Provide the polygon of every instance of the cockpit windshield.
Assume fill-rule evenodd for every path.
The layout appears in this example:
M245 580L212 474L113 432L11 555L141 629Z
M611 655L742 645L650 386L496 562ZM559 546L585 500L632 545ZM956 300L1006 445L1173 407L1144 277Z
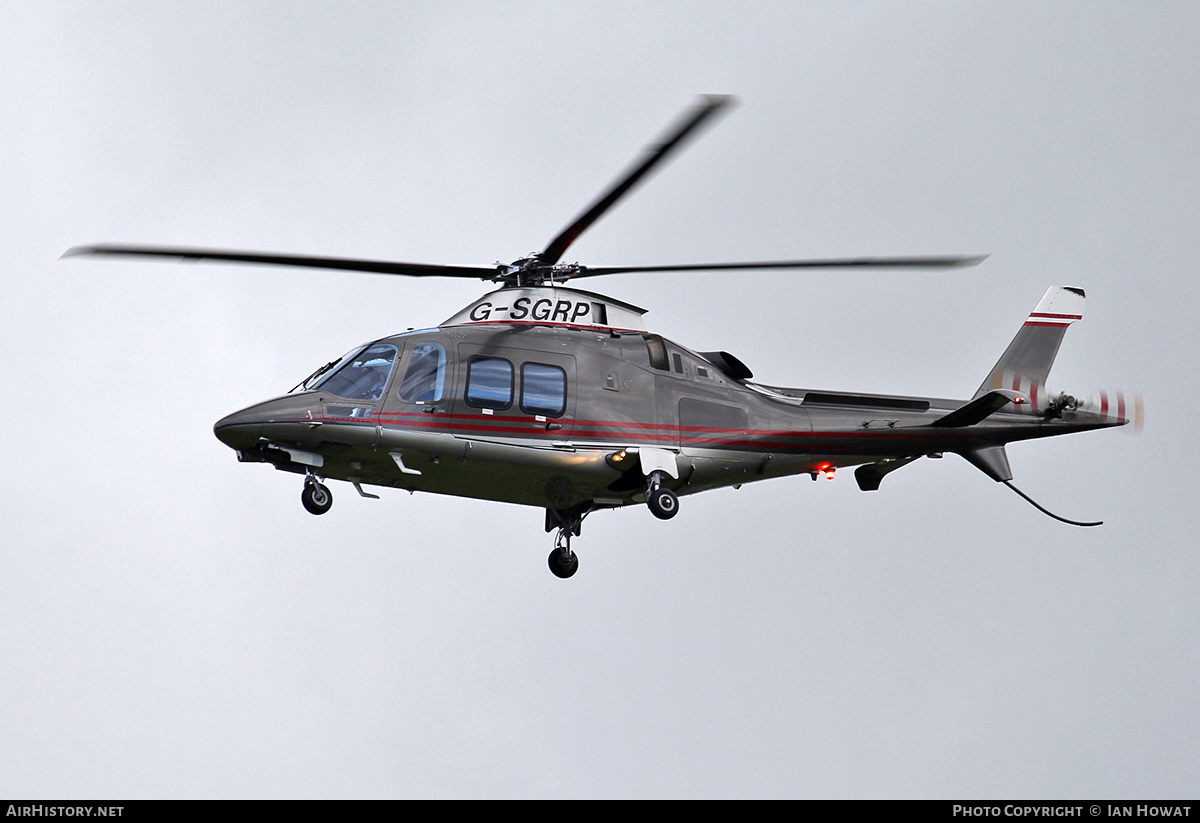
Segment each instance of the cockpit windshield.
M302 384L307 389L319 389L344 398L360 400L376 400L382 398L398 353L396 345L377 343L353 351L338 361L319 371Z

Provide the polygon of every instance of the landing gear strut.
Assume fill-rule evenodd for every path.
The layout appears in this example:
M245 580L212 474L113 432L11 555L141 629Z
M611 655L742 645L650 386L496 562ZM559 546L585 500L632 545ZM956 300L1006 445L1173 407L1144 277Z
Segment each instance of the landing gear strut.
M306 477L301 499L304 508L313 515L322 515L330 510L333 500L330 490L312 475Z
M647 505L651 512L658 518L664 520L670 519L678 513L679 505L677 496L669 489L662 486L662 471L653 471L650 476L647 485Z

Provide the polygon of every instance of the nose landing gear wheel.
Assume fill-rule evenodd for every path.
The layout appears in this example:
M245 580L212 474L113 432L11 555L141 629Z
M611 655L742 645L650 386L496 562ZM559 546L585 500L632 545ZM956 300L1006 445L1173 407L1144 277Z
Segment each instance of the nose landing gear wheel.
M329 511L333 501L332 494L326 486L315 480L310 480L305 483L301 496L302 504L307 511L314 515L321 515Z
M574 575L578 568L578 557L573 552L565 553L561 550L556 548L549 554L548 563L550 569L554 575L562 579L569 578Z

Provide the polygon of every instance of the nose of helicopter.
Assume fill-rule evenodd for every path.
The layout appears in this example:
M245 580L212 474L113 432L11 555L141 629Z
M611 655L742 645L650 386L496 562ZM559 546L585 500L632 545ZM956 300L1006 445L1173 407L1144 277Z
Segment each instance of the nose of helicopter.
M229 414L217 421L214 425L214 434L224 444L235 450L252 446L258 439L262 430L263 416L260 410L261 403Z
M296 437L310 430L304 424L312 424L314 407L311 397L301 395L280 397L258 403L227 415L214 423L214 434L219 440L235 450L252 448L264 437L268 438L285 435Z
M320 451L322 444L362 445L374 443L377 437L377 428L373 422L328 418L322 413L322 400L314 393L302 393L275 398L253 405L223 417L214 424L214 434L222 442L239 453L255 450L261 447L264 441L275 444L288 444L300 448Z

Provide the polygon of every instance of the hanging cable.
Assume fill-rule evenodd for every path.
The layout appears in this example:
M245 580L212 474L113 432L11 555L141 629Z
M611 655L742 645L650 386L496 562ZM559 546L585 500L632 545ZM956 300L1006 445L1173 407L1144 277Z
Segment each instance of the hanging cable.
M1090 527L1102 525L1104 521L1084 522L1071 520L1055 514L1046 509L1020 490L1010 481L1001 481L1017 494L1043 513L1054 519L1067 524L1083 527Z

